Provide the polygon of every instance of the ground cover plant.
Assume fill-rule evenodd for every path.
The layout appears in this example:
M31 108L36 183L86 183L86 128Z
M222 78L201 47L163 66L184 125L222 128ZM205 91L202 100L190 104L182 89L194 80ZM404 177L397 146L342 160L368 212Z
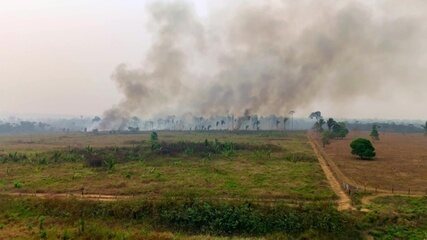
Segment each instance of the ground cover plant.
M166 232L170 230L184 235L227 236L243 236L247 237L266 236L276 240L279 235L284 239L290 238L331 239L361 239L354 218L347 214L341 214L331 205L308 205L297 207L291 207L280 205L268 206L246 203L233 204L220 202L200 202L196 201L168 202L126 201L109 203L76 201L72 200L46 200L4 197L0 198L0 217L3 227L0 231L0 236L6 236L5 228L15 229L21 227L20 233L8 233L19 235L23 238L30 236L45 239L69 238L76 239L139 239L143 236L157 240L155 232ZM171 237L163 237L162 239L176 239L180 237ZM26 225L20 227L19 223L26 223ZM111 226L109 230L105 225ZM100 224L99 228L94 226Z
M427 197L386 196L377 198L368 206L371 212L364 217L363 222L369 228L370 235L374 236L377 239L427 239Z

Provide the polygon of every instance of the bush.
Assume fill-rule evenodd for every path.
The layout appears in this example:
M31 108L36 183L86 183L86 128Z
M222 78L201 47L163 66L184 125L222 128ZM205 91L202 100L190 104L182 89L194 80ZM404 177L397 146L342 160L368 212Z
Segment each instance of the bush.
M12 208L25 209L25 211L32 211L36 214L67 219L67 221L78 221L79 234L87 233L93 235L86 227L84 219L113 219L126 223L143 222L164 230L217 235L233 235L237 234L249 236L259 236L276 233L283 233L298 236L308 231L312 231L326 237L320 239L361 239L357 231L355 219L349 215L337 211L332 204L312 204L296 207L281 205L269 205L245 203L231 203L198 201L189 199L184 201L170 200L165 200L157 202L149 201L136 201L100 202L81 201L50 199L44 200L36 200L14 199L6 197L0 200L0 212Z
M375 149L370 141L366 139L360 138L358 138L351 143L350 146L352 148L352 152L351 153L358 156L363 160L368 160L372 159L376 156Z
M18 189L22 188L23 184L19 181L15 181L13 182L14 188Z

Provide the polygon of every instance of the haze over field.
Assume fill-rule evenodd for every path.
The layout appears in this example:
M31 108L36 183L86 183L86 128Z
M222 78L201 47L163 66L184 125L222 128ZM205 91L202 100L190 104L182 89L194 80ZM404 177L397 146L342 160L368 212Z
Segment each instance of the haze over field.
M426 2L422 0L396 1L290 1L200 1L45 1L20 3L4 2L0 11L0 67L0 112L81 115L104 114L104 126L110 127L134 115L144 118L189 113L206 116L231 114L242 115L248 109L252 114L265 115L273 114L282 115L294 109L302 117L314 110L320 110L334 116L353 118L397 118L426 119L424 91L427 87L427 56Z

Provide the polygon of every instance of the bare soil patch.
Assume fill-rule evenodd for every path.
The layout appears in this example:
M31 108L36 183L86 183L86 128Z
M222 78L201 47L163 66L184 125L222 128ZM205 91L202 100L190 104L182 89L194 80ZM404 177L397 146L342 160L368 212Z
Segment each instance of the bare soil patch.
M347 177L351 179L359 185L386 190L420 192L427 193L427 137L420 134L381 133L381 141L372 141L376 149L377 157L371 161L360 160L355 156L351 154L350 142L359 137L370 139L369 132L352 132L345 140L335 140L323 149L329 158L334 161L339 168Z

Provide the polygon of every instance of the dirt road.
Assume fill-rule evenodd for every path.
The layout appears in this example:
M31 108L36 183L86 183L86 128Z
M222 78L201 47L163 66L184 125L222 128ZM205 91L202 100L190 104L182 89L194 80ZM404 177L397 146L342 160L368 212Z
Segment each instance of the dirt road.
M351 200L349 196L345 193L341 187L341 186L333 174L333 173L328 164L319 151L311 136L308 136L311 145L319 161L319 163L332 189L338 197L340 199L337 201L338 205L338 210L341 211L354 209L351 204Z

